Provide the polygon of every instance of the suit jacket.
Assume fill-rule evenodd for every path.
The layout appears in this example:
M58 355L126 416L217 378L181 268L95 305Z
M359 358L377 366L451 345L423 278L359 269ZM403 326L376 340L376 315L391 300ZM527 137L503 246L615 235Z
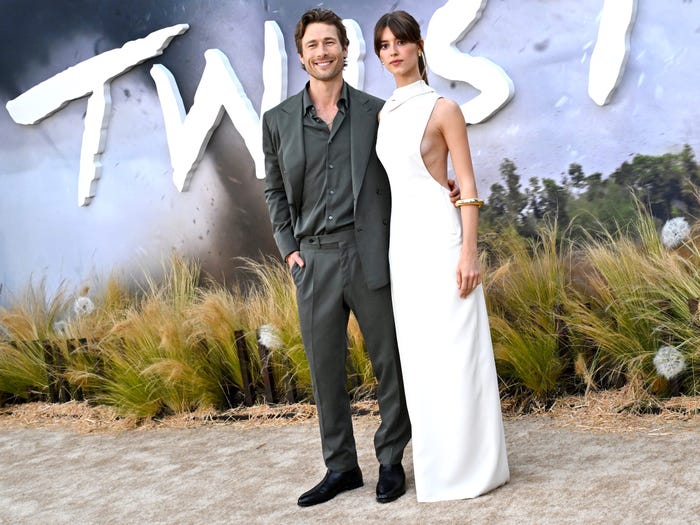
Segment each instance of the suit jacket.
M352 184L354 204L355 236L362 266L368 286L373 290L389 284L388 246L391 197L388 178L376 154L377 115L384 101L348 86ZM266 173L265 186L265 196L269 211L275 240L282 257L299 249L298 240L295 236L294 229L301 205L305 173L305 159L303 133L303 91L292 96L263 115L263 147Z

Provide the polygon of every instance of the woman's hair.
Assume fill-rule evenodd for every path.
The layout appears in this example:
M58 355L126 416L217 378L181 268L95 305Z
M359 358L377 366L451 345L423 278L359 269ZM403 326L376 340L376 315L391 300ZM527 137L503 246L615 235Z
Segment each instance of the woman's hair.
M349 41L347 36L347 32L341 18L332 11L324 8L314 8L304 13L297 24L294 33L297 50L299 55L302 55L302 40L306 30L307 26L313 23L322 23L335 26L337 30L341 46L345 49L349 46Z
M427 64L420 31L420 27L417 21L408 13L402 10L398 10L383 15L378 21L375 26L374 33L374 47L376 55L379 57L383 30L387 27L391 31L395 38L416 44L419 48L418 65L420 74L423 80L428 84L427 71Z

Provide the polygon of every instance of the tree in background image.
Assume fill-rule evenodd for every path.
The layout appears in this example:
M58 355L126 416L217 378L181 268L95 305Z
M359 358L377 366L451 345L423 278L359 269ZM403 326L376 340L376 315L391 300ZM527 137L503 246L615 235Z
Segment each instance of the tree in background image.
M516 165L509 159L504 159L499 168L502 182L491 185L488 206L482 210L481 221L483 231L498 233L509 227L514 228L522 237L535 237L541 224L557 222L560 226L559 231L566 231L569 225L569 234L574 238L627 229L639 216L638 202L652 216L658 227L673 217L700 218L700 172L691 147L686 144L680 153L669 153L657 156L637 155L630 161L626 161L605 179L601 173L586 175L581 164L572 163L560 182L550 178L531 177L527 188L523 192Z

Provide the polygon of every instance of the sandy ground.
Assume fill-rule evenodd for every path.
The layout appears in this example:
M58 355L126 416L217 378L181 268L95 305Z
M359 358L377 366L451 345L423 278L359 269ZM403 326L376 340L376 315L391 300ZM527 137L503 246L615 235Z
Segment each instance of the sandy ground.
M542 417L518 417L505 420L511 483L477 499L427 504L416 503L409 447L404 463L408 478L408 494L393 503L382 505L373 500L378 469L371 444L377 419L371 415L356 418L355 430L366 485L319 506L302 509L295 504L299 494L317 482L323 475L317 426L313 419L289 424L250 425L231 423L185 428L146 428L118 431L81 432L67 428L34 428L11 425L0 425L0 524L114 524L137 523L172 524L239 524L262 523L308 524L381 523L422 524L445 523L468 524L569 524L592 523L621 524L700 524L700 466L697 453L700 434L700 417L662 423L659 427L610 432L583 430L562 424L561 419Z

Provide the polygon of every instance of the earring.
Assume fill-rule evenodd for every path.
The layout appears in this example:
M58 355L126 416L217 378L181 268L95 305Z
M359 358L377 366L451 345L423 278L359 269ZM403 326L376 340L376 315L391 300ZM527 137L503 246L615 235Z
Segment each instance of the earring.
M422 57L422 51L419 50L418 53L418 57Z

